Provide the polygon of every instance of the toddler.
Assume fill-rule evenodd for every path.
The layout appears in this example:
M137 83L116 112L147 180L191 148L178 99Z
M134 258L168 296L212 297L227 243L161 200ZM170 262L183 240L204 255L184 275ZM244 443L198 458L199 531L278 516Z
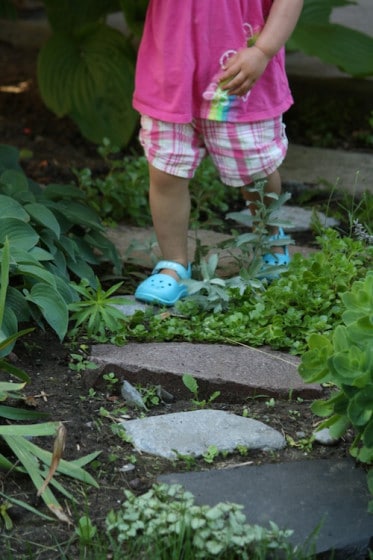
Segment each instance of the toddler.
M133 105L141 114L140 140L149 164L150 187L149 198L153 223L162 258L149 277L138 286L135 295L138 300L171 306L188 293L183 280L191 277L187 243L190 208L189 183L202 159L209 154L225 184L234 187L244 187L260 179L266 178L266 192L281 193L281 182L278 168L286 155L287 140L281 116L293 102L286 75L284 46L295 26L302 8L303 0L150 0L138 55ZM287 248L277 247L262 257L266 264L285 265L290 261ZM255 193L245 193L251 212L255 213ZM281 227L273 232L272 240L286 237Z

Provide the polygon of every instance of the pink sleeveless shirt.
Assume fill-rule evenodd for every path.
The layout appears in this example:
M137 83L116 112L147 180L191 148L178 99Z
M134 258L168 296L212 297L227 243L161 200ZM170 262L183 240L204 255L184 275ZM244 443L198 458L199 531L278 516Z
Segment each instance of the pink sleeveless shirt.
M290 107L293 102L285 71L285 52L282 48L269 63L265 71L247 95L243 97L229 96L219 88L219 77L225 60L239 50L254 43L264 25L272 4L272 0L150 0L143 35L138 54L133 107L141 113L166 122L187 123L196 118L235 122L252 122L269 119L280 115Z

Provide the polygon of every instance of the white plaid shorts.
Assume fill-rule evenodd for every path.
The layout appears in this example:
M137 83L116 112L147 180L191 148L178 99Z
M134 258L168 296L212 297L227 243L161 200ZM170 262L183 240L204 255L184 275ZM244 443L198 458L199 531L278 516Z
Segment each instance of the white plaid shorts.
M237 187L248 185L271 174L280 166L286 155L288 142L281 116L273 119L250 123L236 123L215 121L204 119L195 119L190 123L171 123L162 121L143 115L141 119L141 126L139 139L148 161L156 168L169 174L184 178L192 178L197 168L204 157L209 155L217 169L223 183L230 186Z

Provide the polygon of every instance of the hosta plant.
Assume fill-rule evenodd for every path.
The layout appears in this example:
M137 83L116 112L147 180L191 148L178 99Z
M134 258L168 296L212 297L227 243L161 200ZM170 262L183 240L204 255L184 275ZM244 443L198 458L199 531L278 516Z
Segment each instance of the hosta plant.
M69 285L72 279L86 279L92 286L96 286L96 277L92 267L110 258L117 273L121 271L121 265L118 254L114 246L106 237L106 231L96 213L85 204L84 195L78 188L72 185L60 185L52 184L42 187L27 177L18 163L18 151L13 147L0 145L0 202L1 206L0 227L0 257L3 264L4 243L8 239L9 247L9 285L6 295L4 321L2 329L5 337L17 332L18 324L25 322L33 322L42 325L45 320L62 340L67 331L69 317L68 305L78 299L77 292Z
M17 332L11 336L4 338L3 324L6 310L6 294L8 287L9 259L9 243L7 239L3 247L0 293L0 326L2 337L0 341L0 381L0 443L6 445L1 445L0 462L0 469L9 473L14 473L29 476L35 486L37 493L45 503L51 512L61 520L70 522L67 516L50 486L72 501L76 501L74 497L57 478L59 473L77 480L97 487L97 482L82 468L99 454L95 453L75 461L69 462L62 459L65 436L65 429L62 423L56 422L39 422L47 415L12 404L22 400L22 391L30 379L27 373L13 365L6 358L17 339L26 334L32 329ZM5 500L0 505L1 516L9 529L12 525L12 521L8 511L10 504L15 504L46 517L46 516L25 502L21 501L1 492L0 496ZM33 437L56 436L53 453L45 450L32 441Z
M139 118L131 105L134 80L135 51L131 44L130 38L105 23L105 18L108 13L120 10L119 1L81 0L77 3L72 0L44 0L47 16L52 29L52 35L42 47L38 56L37 75L41 95L46 105L59 116L70 116L78 126L84 136L93 142L100 143L106 136L116 145L124 146L131 140ZM128 2L122 1L124 8L128 4L129 23L135 26L137 19L137 13L144 2Z
M355 436L350 448L351 455L362 463L373 465L373 272L369 271L364 280L355 282L350 290L342 295L344 310L342 317L343 324L336 327L331 336L313 334L309 340L309 350L303 355L299 371L305 382L332 383L334 387L332 394L327 400L316 400L312 406L313 412L326 419L319 428L328 427L335 438L341 437L348 429L352 428ZM371 468L368 475L369 488L373 494L373 468Z

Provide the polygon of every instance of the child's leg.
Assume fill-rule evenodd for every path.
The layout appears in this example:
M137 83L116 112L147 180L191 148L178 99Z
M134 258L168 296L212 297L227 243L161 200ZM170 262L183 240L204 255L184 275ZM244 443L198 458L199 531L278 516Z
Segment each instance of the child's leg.
M187 240L189 223L190 209L189 179L182 178L163 172L149 164L150 185L149 198L154 228L159 246L164 260L174 261L187 267L188 263L188 249ZM161 271L167 273L177 279L178 277L174 271L169 269L165 269Z

